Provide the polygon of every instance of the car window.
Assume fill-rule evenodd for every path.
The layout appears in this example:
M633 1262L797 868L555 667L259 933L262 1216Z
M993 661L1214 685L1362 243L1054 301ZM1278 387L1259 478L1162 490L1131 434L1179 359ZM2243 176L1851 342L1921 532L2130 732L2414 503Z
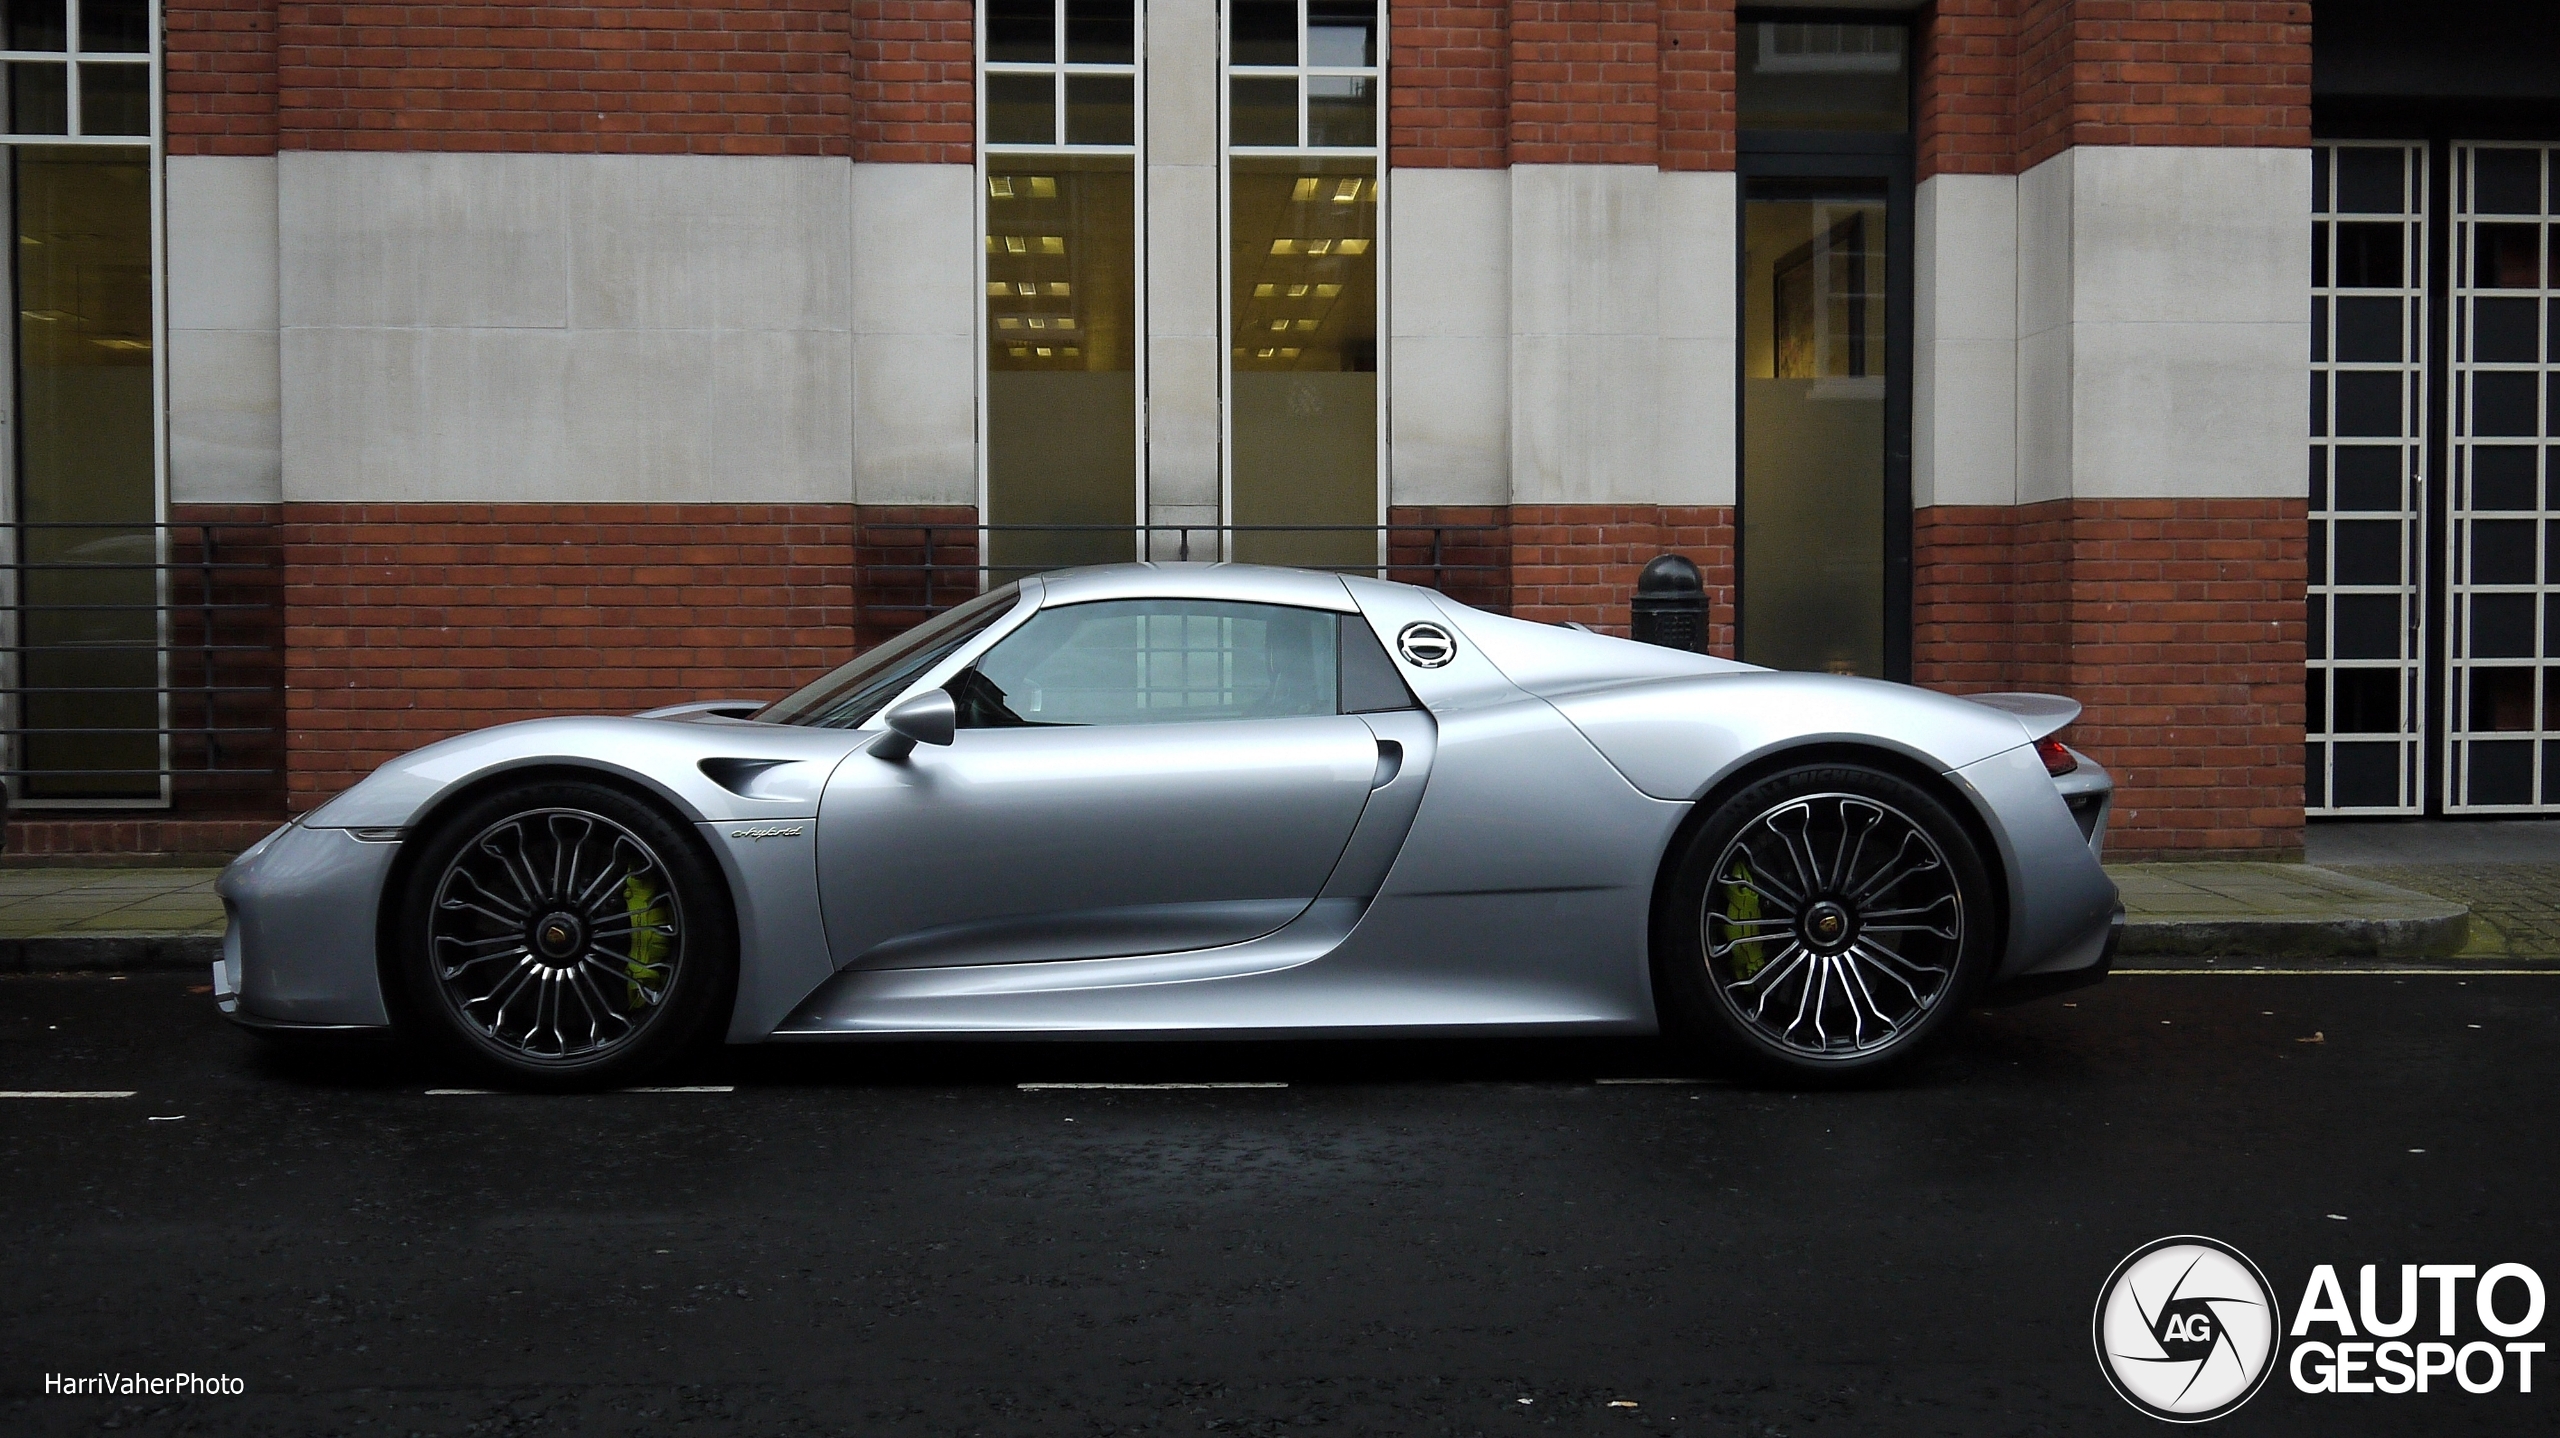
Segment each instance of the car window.
M949 683L964 729L1038 725L1128 725L1337 714L1337 616L1330 612L1260 604L1187 599L1094 602L1044 610L990 649L977 665Z
M935 665L1014 608L1020 586L1009 583L946 612L873 649L768 707L756 716L759 721L815 727L857 728Z

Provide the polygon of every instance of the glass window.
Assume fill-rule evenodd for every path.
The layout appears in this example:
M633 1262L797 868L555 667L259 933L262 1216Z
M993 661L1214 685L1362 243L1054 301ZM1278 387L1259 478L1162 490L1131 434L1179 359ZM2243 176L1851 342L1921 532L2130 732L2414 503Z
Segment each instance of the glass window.
M986 563L999 576L1132 558L1138 451L1137 16L1131 0L1000 0L982 9L987 30L985 146Z
M1378 8L1374 0L1308 0L1303 4L1231 7L1229 35L1229 460L1236 557L1255 562L1346 568L1377 564L1380 179L1382 77L1378 65Z
M1329 715L1337 713L1337 615L1331 612L1206 600L1136 600L1080 604L1042 611L950 684L964 728L1172 723Z
M861 725L931 668L1010 611L1018 596L1018 584L1006 584L941 614L862 655L770 706L755 717L760 721L813 727L854 728Z
M1886 205L1878 185L1755 178L1747 182L1744 227L1744 434L1740 516L1743 546L1740 645L1743 659L1773 667L1880 676L1884 671Z
M1904 26L1887 24L1765 22L1742 25L1737 86L1739 127L1757 130L1900 132L1909 128L1908 31Z

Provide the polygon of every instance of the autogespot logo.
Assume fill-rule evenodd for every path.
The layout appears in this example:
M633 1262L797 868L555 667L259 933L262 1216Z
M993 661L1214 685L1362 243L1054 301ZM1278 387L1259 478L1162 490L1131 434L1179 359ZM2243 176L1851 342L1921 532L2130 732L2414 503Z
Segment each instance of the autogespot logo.
M2271 1372L2281 1326L2271 1289L2258 1267L2235 1248L2210 1238L2182 1234L2157 1240L2126 1256L2103 1285L2093 1320L2093 1337L2100 1365L2117 1392L2138 1409L2169 1422L2207 1422L2232 1411L2252 1398Z

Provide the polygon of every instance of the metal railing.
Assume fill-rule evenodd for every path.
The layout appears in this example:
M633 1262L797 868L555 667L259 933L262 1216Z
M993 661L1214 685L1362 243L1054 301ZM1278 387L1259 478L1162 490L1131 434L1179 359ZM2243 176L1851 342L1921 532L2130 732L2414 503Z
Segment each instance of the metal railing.
M1024 575L1066 567L1147 559L1163 562L1241 561L1378 576L1438 590L1475 607L1506 613L1509 608L1509 528L1502 524L1274 525L1224 524L981 524L972 522L882 521L862 524L858 538L863 611L893 624L911 623Z
M0 768L19 804L164 804L182 792L276 788L284 771L283 558L275 524L261 522L0 522L0 579Z

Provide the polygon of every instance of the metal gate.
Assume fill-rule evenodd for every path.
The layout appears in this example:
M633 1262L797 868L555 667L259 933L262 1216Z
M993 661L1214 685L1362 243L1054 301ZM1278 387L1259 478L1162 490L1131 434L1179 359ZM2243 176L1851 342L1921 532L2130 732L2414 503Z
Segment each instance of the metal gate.
M2560 514L2551 455L2555 380L2549 254L2554 206L2551 147L2456 143L2451 152L2449 462L2454 482L2447 514L2448 646L2445 689L2444 806L2448 813L2526 813L2560 808L2560 696L2553 693L2560 639L2560 555L2551 524Z
M2311 815L2419 813L2423 798L2427 413L2428 152L2424 144L2329 144L2315 148L2306 724L2306 808Z

